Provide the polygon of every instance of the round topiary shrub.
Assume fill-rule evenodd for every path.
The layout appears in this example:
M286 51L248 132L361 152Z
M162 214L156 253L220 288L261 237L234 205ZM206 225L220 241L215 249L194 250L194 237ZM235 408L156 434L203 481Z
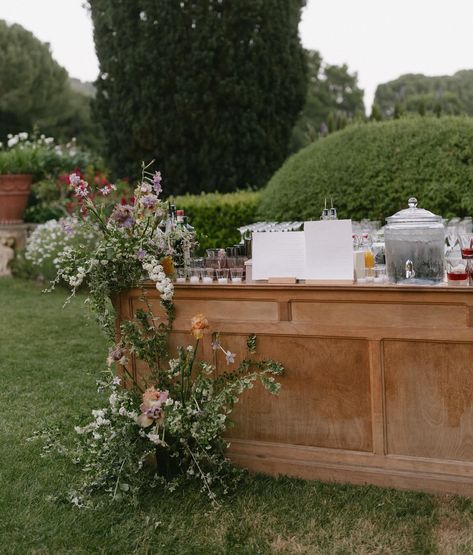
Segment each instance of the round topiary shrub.
M445 217L473 215L473 118L461 117L416 117L389 121L353 125L314 143L288 159L272 178L262 193L259 215L260 219L319 219L326 197L329 203L332 196L340 218L380 220L407 206L409 196L417 196L420 206Z

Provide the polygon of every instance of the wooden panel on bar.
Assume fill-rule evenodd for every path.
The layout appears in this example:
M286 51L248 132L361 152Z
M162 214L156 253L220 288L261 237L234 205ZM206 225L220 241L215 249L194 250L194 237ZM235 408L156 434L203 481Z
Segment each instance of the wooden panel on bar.
M387 453L437 459L449 459L467 461L473 461L473 345L464 343L441 343L410 341L385 341L383 346L386 402Z
M278 397L267 394L259 387L244 394L233 417L237 427L232 430L231 437L267 441L277 441L291 444L364 451L371 451L372 445L369 363L368 343L362 340L342 339L329 339L309 337L279 337L258 335L258 352L261 357L277 360L285 366L285 375L281 377L282 389ZM237 353L244 352L246 336L235 337L222 334L220 339L226 348ZM226 366L224 355L218 357L218 369Z
M306 301L302 302L294 301L292 305L292 314L294 322L308 322L322 324L329 326L339 326L342 321L346 327L376 327L386 322L386 313L389 313L389 322L392 327L413 327L420 326L424 328L441 328L446 326L458 328L467 326L467 307L434 305L397 303L387 304L376 302L371 303L315 302Z
M259 355L281 361L286 366L280 397L273 397L260 386L246 392L231 415L237 426L228 434L232 442L229 454L235 462L253 470L316 479L352 482L461 494L473 496L473 289L456 287L356 286L262 284L216 285L177 285L175 289L176 321L170 340L170 348L192 342L189 332L191 316L203 312L210 321L210 329L201 345L201 355L210 360L216 356L211 347L211 332L220 331L222 344L237 355L237 360L246 357L246 336L257 332ZM115 301L121 318L130 318L142 303L143 290L133 290L121 294ZM156 315L164 316L159 306L159 294L151 283L143 289ZM226 359L220 354L216 357L218 371L226 371ZM131 360L130 367L138 376L147 369Z

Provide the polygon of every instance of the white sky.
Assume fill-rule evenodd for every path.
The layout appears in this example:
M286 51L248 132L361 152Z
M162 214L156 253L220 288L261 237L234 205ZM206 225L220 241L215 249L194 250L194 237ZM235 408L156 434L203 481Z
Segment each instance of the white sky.
M471 27L473 23L473 0L308 0L300 26L301 37L304 47L319 50L327 63L334 64L346 63L352 72L357 71L360 85L365 91L365 105L370 109L377 84L391 80L404 73L423 73L429 75L451 74L460 69L473 69L473 43ZM86 11L82 6L83 0L0 0L0 19L19 23L31 31L41 40L50 43L53 55L58 62L67 69L71 76L90 81L97 77L98 65L94 50L91 21Z

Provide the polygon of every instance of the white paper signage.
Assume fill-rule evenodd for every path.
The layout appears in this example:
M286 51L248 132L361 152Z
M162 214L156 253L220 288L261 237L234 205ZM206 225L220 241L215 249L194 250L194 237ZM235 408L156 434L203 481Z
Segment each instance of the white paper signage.
M253 234L253 257L252 276L253 280L265 280L273 278L293 278L320 281L353 281L354 268L353 263L352 227L351 220L325 220L304 222L304 232L257 232Z
M252 277L253 280L259 280L273 278L303 278L305 271L305 249L304 232L298 231L291 232L259 232L253 233L252 240L252 256L253 254Z
M305 222L304 226L305 240L305 279L309 280L334 281L353 281L354 270L353 261L352 220L323 220Z

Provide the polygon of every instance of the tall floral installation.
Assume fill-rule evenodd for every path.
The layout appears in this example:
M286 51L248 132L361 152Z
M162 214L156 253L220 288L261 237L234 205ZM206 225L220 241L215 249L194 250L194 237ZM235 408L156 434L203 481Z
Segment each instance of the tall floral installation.
M283 373L283 366L272 360L259 360L256 355L256 336L247 338L247 357L235 364L236 355L221 345L217 332L212 335L213 353L223 352L229 370L220 374L213 363L198 358L199 343L209 331L209 323L204 315L198 314L191 320L189 329L193 344L178 347L176 353L169 353L168 339L174 321L173 288L172 278L175 268L186 265L195 242L194 234L185 229L165 230L162 224L167 214L167 205L160 199L162 180L160 171L152 172L143 164L141 180L129 201L107 206L103 201L96 203L88 182L75 172L69 176L82 218L81 225L92 230L96 239L93 249L87 242L66 246L55 262L58 272L51 289L63 281L71 290L72 297L81 286L88 288L87 302L111 341L107 361L108 368L98 382L99 389L107 394L108 401L105 407L92 411L92 416L84 425L75 427L76 439L72 445L65 446L61 429L56 428L34 434L45 440L45 452L58 451L67 455L83 469L83 480L66 495L72 503L81 507L95 504L94 493L104 493L113 500L136 500L144 488L163 486L172 490L187 481L199 480L203 492L215 503L219 494L225 494L240 474L224 454L228 446L223 434L232 425L230 414L240 395L259 381L271 394L278 394L280 385L275 378ZM142 308L137 310L132 320L121 321L118 330L112 301L121 290L141 288ZM159 292L165 318L158 318L153 312L143 284L151 279ZM127 369L130 356L144 363L149 370L145 377L135 378ZM115 188L112 183L97 190L106 198Z

